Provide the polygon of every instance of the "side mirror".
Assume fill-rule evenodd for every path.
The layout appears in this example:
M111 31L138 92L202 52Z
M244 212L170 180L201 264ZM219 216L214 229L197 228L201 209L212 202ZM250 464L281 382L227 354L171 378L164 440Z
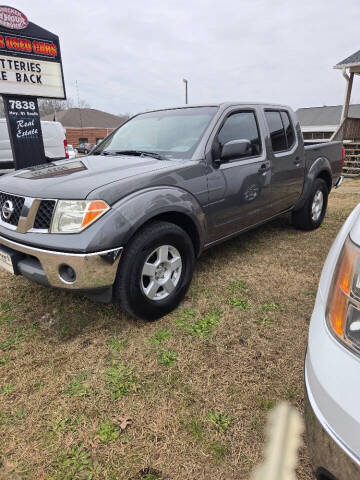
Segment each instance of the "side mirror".
M220 158L222 162L225 162L232 159L248 156L252 154L252 145L249 139L241 139L239 140L233 140L225 143L222 148Z

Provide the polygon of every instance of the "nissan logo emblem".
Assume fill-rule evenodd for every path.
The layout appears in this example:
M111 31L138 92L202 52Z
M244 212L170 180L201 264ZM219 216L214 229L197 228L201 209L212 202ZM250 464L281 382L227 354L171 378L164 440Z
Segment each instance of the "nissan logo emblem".
M14 211L14 206L12 201L10 200L8 200L3 204L2 209L2 216L3 216L5 220L10 220L11 217Z

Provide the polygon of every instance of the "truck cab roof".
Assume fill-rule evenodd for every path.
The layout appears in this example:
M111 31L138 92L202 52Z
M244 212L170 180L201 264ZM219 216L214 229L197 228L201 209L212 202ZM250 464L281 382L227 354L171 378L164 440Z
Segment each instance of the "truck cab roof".
M271 107L291 109L292 108L288 106L283 104L260 102L255 102L251 101L247 102L243 101L229 101L225 102L213 103L193 104L181 105L172 107L153 109L141 112L138 113L138 114L170 110L193 108L215 107L220 108L223 110L230 107L243 106L258 106Z

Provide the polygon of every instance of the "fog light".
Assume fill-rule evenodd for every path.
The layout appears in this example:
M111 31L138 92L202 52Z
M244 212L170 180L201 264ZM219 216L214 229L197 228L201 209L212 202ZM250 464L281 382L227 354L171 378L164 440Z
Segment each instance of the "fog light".
M65 283L66 283L70 284L75 282L76 278L76 274L73 268L65 264L61 264L59 268L59 275L61 280Z
M360 311L352 305L349 305L347 315L346 324L345 337L351 341L357 348L360 348Z

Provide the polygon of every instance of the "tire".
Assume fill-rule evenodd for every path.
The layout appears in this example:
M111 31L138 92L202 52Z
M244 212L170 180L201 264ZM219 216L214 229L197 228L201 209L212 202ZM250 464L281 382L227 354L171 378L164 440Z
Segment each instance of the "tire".
M192 278L195 261L194 247L190 238L184 230L176 225L168 222L159 221L147 225L136 234L124 251L124 255L120 262L116 280L114 286L114 297L131 316L150 321L155 320L167 314L176 308L185 295Z
M308 231L316 229L322 224L326 212L328 200L328 188L326 183L322 178L317 178L313 183L309 196L302 209L299 210L292 213L292 219L293 225L297 228Z

